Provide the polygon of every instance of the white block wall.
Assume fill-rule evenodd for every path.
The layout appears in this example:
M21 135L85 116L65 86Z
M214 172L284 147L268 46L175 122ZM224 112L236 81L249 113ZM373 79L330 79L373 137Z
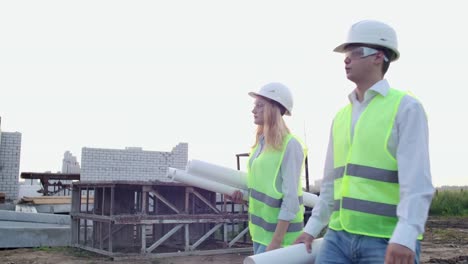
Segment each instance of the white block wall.
M90 148L83 148L81 158L81 172L80 177L81 181L115 181L119 180L140 181L155 181L153 180L167 181L165 177L168 167L172 167L181 169L185 169L188 159L188 143L180 143L173 148L171 152L150 151L146 151L140 148L112 149Z
M21 133L17 132L2 132L0 136L1 137L0 144L0 191L6 194L5 199L11 201L16 200L18 196L19 184L20 152L21 152Z

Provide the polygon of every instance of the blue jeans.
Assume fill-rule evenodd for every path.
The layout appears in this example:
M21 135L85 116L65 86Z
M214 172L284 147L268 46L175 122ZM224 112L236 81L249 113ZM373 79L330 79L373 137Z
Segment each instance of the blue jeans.
M254 255L262 253L266 252L265 251L267 246L260 244L256 242L253 242L253 251Z
M343 264L348 263L370 264L377 263L384 263L385 255L389 240L387 239L351 234L345 231L337 231L330 229L328 229L324 237L322 246L315 262L316 264L329 263ZM420 248L420 241L417 240L414 264L419 264Z

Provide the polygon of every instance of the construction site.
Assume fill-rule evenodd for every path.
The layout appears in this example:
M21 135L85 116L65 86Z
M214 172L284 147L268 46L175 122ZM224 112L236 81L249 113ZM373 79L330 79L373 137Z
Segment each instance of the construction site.
M202 162L188 161L188 143L179 143L169 152L144 150L140 148L112 149L82 148L81 165L70 152L65 152L61 172L19 172L19 161L21 146L21 133L2 132L0 150L2 182L0 210L0 258L3 263L130 263L242 263L246 257L252 254L252 243L249 236L247 206L234 204L226 199L223 194L232 192L233 188L245 189L245 180L223 185L195 177L195 181L190 181L190 174L229 174L232 179L245 177L240 170L240 165L248 155L239 153L233 157L237 163L237 170L218 167ZM421 263L468 263L468 227L466 218L429 218L422 246ZM306 220L314 203L315 195L305 192ZM309 185L307 166L303 180Z
M2 254L9 254L21 248L72 248L94 253L115 260L167 258L177 256L200 255L209 255L250 253L252 245L248 235L246 207L227 202L221 194L167 179L168 167L185 169L188 161L188 143L179 143L170 152L156 151L147 151L140 148L110 149L82 148L81 165L69 151L64 154L62 172L19 172L19 167L21 144L21 133L2 132L1 153L2 176L0 214L0 227L1 231L0 246ZM237 155L238 165L242 155Z
M98 259L103 258L125 262L137 259L144 260L204 256L218 257L237 256L244 258L252 254L252 242L249 236L247 206L228 201L224 195L240 189L247 193L246 174L240 171L241 163L246 161L248 154L244 153L233 155L238 169L231 169L196 160L188 161L188 143L179 143L170 151L146 151L141 148L107 149L84 147L81 154L81 164L69 151L65 152L60 172L18 172L21 146L21 133L15 132L15 141L10 139L10 133L2 133L2 152L17 159L6 158L2 160L3 168L12 167L3 171L6 179L11 179L2 186L6 194L0 212L0 222L3 235L0 239L0 246L10 258L12 253L20 249L65 248L91 253ZM304 198L304 204L312 208L317 195L306 192ZM309 186L308 170L305 169L304 181ZM224 179L215 177L222 174ZM18 183L18 173L22 182Z

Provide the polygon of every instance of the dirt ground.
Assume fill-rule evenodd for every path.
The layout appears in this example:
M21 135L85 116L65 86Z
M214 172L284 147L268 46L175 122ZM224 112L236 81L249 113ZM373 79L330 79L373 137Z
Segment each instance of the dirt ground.
M141 260L127 260L113 261L106 257L80 249L63 247L65 248L5 249L0 251L0 263L11 264L73 264L83 263L88 264L132 263L137 264L143 263L158 264L197 264L202 263L206 264L219 263L231 264L232 263L242 263L247 254L229 254L209 256L200 256L174 257L161 259ZM421 263L441 263L445 264L460 263L468 263L468 217L463 218L431 218L427 224L425 236L422 245Z

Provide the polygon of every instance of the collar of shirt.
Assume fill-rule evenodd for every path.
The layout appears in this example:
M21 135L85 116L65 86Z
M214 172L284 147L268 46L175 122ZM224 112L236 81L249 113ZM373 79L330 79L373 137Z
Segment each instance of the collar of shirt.
M368 102L378 94L382 94L380 95L385 96L388 94L390 87L388 81L385 79L379 81L369 88L365 93L363 102L359 102L357 99L356 89L353 90L348 96L348 98L351 104L365 104Z
M255 153L252 153L253 158L251 159L250 160L250 167L252 163L254 159L255 159L259 156L262 151L264 147L265 139L263 134L259 136L258 145L259 145Z
M259 136L259 142L262 146L263 145L265 140L265 136L263 134Z

